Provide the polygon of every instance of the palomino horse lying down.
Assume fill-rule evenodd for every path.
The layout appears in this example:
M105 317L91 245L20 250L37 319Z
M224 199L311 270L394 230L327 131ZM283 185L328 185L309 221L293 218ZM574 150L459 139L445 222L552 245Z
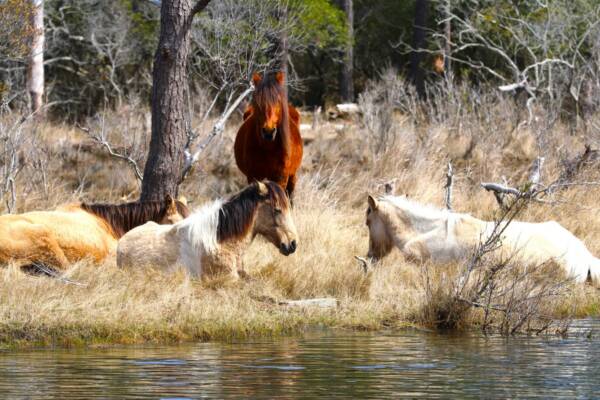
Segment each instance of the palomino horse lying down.
M71 263L87 258L99 263L116 248L117 240L130 229L150 221L162 223L175 223L190 214L184 203L168 197L163 201L142 203L135 202L118 205L80 203L62 206L52 211L37 211L21 214L0 216L0 264L5 264L11 261L22 267L38 264L59 269L63 269Z
M286 256L294 252L297 246L297 235L288 198L282 188L274 182L266 181L253 183L225 202L218 200L206 205L193 213L190 217L171 226L160 226L154 223L148 223L129 232L120 239L117 250L117 263L119 267L131 268L142 267L155 267L170 272L182 266L192 277L229 273L236 277L239 271L243 271L242 260L242 253L254 236L261 235L277 247Z
M438 262L444 262L461 259L482 240L490 236L494 226L493 222L482 221L467 214L461 214L422 205L403 197L385 196L378 199L369 196L366 223L369 228L369 257L376 259L382 258L390 252L394 246L407 256L418 260L431 259ZM549 261L554 261L571 277L580 282L584 282L589 274L594 282L600 282L600 260L591 254L581 240L556 222L533 223L512 221L504 232L501 240L501 252L506 255L515 255L531 264L539 264Z

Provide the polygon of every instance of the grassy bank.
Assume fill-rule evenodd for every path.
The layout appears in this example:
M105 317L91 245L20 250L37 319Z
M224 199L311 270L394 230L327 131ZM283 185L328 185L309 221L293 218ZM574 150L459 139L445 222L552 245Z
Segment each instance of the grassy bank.
M480 189L479 182L508 180L512 185L522 182L533 159L539 155L546 157L543 182L550 182L562 173L565 163L583 152L584 145L598 143L597 132L556 123L551 130L514 123L519 114L509 103L496 102L483 112L455 115L442 122L423 122L410 115L394 114L393 127L383 150L376 151L372 135L358 122L344 121L342 127L326 124L312 133L313 139L307 146L295 201L295 217L300 236L299 251L290 257L282 257L274 247L257 239L243 259L251 280L246 282L194 281L183 275L168 276L157 273L120 271L112 258L99 267L84 262L71 267L65 276L82 285L72 285L51 278L28 276L10 266L0 270L0 345L5 346L56 345L224 340L239 337L286 334L317 326L348 329L378 329L411 325L435 327L447 308L454 306L449 295L465 265L440 266L411 264L395 252L366 275L353 257L367 253L368 236L364 221L367 193L381 193L383 183L394 179L396 191L426 203L443 206L445 165L450 158L455 166L454 210L485 219L493 218L498 208L493 196ZM44 162L44 177L38 168L25 168L17 180L17 211L44 209L75 200L114 201L136 198L139 188L131 172L124 165L82 145L87 143L82 134L68 126L47 125L35 127L37 156ZM522 213L519 219L531 221L556 220L584 241L593 254L600 255L600 187L594 184L569 186L544 203L531 203ZM243 185L244 179L236 169L231 150L236 123L214 144L180 189L195 206L219 195L225 196ZM600 293L595 287L567 284L540 306L540 315L559 318L599 315ZM277 304L279 300L335 296L340 306L334 310L286 308ZM470 308L462 313L456 327L466 329L479 326L483 318L482 309ZM579 182L594 182L599 178L597 163L583 166L575 179ZM127 132L135 136L137 114L128 117L134 122L125 125L122 114L109 115L108 127L131 126ZM131 146L125 138L113 135L112 140ZM145 154L143 144L137 153Z

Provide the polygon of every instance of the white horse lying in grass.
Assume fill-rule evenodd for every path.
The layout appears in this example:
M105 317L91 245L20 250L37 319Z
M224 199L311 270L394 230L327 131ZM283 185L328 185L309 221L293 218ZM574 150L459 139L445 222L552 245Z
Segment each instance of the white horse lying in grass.
M243 271L241 259L243 251L257 234L262 236L279 248L280 252L286 256L295 252L297 245L297 232L292 217L289 199L283 190L275 183L266 181L253 183L225 202L219 200L206 205L185 219L173 225L161 225L151 222L145 224L130 231L119 240L117 248L117 266L127 268L153 267L169 271L182 267L193 277L229 273L234 276Z
M395 245L408 258L419 260L431 259L435 262L445 262L459 260L467 256L472 249L491 235L494 228L494 222L483 221L466 214L461 214L422 205L408 199L404 196L386 196L376 199L369 195L366 223L369 228L369 257L376 260L388 255ZM600 282L600 260L592 255L582 241L555 221L536 223L512 221L501 236L501 253L506 256L515 255L529 264L540 264L550 261L556 262L567 274L578 282L585 282L589 274L593 282Z

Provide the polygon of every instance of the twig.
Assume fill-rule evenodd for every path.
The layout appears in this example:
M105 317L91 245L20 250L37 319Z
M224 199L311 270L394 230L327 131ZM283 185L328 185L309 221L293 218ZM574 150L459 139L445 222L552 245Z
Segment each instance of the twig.
M540 184L541 175L545 158L543 157L537 157L534 161L530 169L529 182L531 186L530 190L534 190L538 188Z
M88 286L87 285L76 281L74 281L63 276L54 270L42 264L38 263L33 263L32 265L39 271L64 283L84 287Z
M10 189L11 196L9 201L9 199L6 200L6 202L7 208L9 213L12 214L12 211L13 213L16 202L16 195L15 182L13 177L8 177L7 182L7 190Z
M215 137L224 131L225 125L227 121L243 100L254 91L254 86L250 85L231 105L228 99L228 106L212 128L208 136L198 145L193 153L192 153L188 147L185 151L185 163L181 179L182 183L192 167L198 160L202 152Z
M369 265L368 261L364 258L359 256L354 256L354 257L359 263L362 268L364 273L367 274L369 270Z
M143 176L139 168L137 163L134 159L129 156L115 152L110 144L106 139L103 133L99 135L91 133L90 129L86 127L83 127L76 123L77 128L84 132L93 140L98 144L105 148L109 155L115 158L127 161L133 169L137 179L141 182L143 180Z
M482 182L481 185L485 190L497 192L505 194L511 194L517 196L522 196L524 192L522 192L517 189L500 184L496 183L490 183Z
M453 180L453 168L451 163L449 160L448 164L446 176L446 182L445 187L446 191L445 200L446 208L451 211L452 211L452 202Z

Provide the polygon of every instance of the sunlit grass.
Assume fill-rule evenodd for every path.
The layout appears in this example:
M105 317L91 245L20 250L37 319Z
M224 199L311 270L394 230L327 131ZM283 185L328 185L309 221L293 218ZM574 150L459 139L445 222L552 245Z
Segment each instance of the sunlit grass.
M444 308L444 296L435 297L426 292L426 285L448 290L461 266L428 266L439 271L428 277L435 281L426 283L423 267L406 262L396 250L366 275L353 257L367 254L368 236L364 221L367 193L381 193L382 183L394 179L396 193L442 207L445 166L451 149L455 168L454 210L491 220L498 207L493 196L479 188L480 181L500 181L503 175L512 183L520 183L537 151L528 131L516 136L503 119L480 130L476 145L465 154L466 145L449 134L453 127L402 125L402 135L386 153L371 154L359 124L349 124L339 137L327 133L328 125L322 128L324 134L306 147L294 209L300 239L297 253L285 258L271 245L257 238L243 259L250 281L193 281L182 273L168 276L157 272L118 270L112 257L99 267L85 262L72 266L65 275L80 286L53 279L26 275L10 266L0 270L0 345L5 346L65 346L220 340L294 333L317 327L370 330L405 327L409 325L436 326L430 311ZM122 163L88 154L74 154L72 145L58 144L58 139L77 140L77 133L65 127L48 125L44 130L49 148L63 156L49 160L48 173L52 190L45 192L24 174L18 180L19 210L42 209L76 199L76 188L86 200L118 201L137 197L139 187ZM588 186L563 190L552 204L530 204L519 218L531 221L556 220L584 241L593 254L600 255L600 187ZM244 179L236 169L230 151L235 129L229 129L222 140L209 150L181 189L195 207L219 194L225 195L242 186ZM592 286L571 285L567 295L548 304L547 310L557 317L600 315L600 291ZM562 128L548 133L544 181L549 181L560 174L560 155L551 149L570 149L574 155L583 148L584 139ZM340 301L337 309L294 309L276 304L279 300L334 297ZM465 317L460 327L467 329L477 327L482 315L477 309ZM596 180L598 173L589 170L586 180Z

